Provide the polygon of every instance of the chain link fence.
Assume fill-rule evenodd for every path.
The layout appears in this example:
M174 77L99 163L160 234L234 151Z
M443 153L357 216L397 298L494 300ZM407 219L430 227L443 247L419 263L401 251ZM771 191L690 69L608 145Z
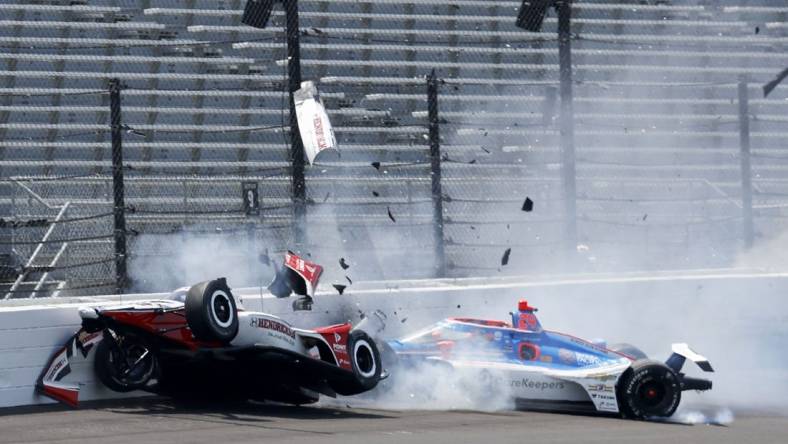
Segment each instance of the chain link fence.
M244 0L95 1L75 2L14 0L0 6L0 185L3 191L0 236L5 298L114 292L117 285L109 80L121 81L125 235L129 267L126 291L163 290L227 272L235 285L258 285L273 274L270 260L295 247L327 267L327 281L578 271L730 266L751 241L764 242L782 232L788 187L784 153L786 88L780 85L765 99L760 86L783 70L788 8L763 1L573 1L566 43L570 59L561 59L557 10L551 2L504 1L298 0L301 78L317 83L340 145L341 158L323 158L304 168L305 197L293 193L298 173L292 154L287 16L278 1L264 29L241 24ZM257 184L259 210L248 216L243 183ZM428 101L428 76L434 71L438 100ZM297 233L298 205L305 206L304 239ZM533 211L522 211L526 197L533 202ZM347 271L337 264L341 257L353 266ZM24 223L45 219L39 227Z

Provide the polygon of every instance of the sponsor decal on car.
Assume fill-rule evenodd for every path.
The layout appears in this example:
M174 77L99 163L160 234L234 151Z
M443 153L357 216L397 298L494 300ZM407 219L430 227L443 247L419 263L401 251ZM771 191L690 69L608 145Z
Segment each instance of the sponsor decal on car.
M584 353L574 352L576 363L580 366L588 366L597 365L601 363L601 359L596 356Z
M523 378L521 379L511 380L509 385L513 388L525 388L543 391L548 390L563 390L565 387L565 383L561 381L555 381L551 382L547 381L534 381L527 378Z
M275 332L280 333L293 339L295 338L295 332L288 326L282 323L265 318L251 318L251 326L259 328L269 330Z
M593 385L588 385L587 388L589 391L598 392L612 392L614 391L614 387L609 385L601 384L591 384Z
M563 363L567 365L574 365L577 363L574 352L570 350L561 348L563 349L559 349L558 354L559 360Z

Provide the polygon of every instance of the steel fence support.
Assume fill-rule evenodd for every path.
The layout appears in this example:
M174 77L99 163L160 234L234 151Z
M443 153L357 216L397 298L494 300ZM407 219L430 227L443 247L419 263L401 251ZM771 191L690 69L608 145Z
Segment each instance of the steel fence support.
M738 89L738 103L740 147L740 160L742 191L743 242L746 248L750 248L753 243L753 235L752 191L750 148L750 123L748 97L748 81L747 76L741 76L739 80Z
M302 249L306 243L306 193L304 149L298 126L294 97L294 92L300 89L301 79L299 31L299 16L297 0L283 0L286 18L288 82L290 113L290 136L291 142L290 153L292 164L292 199L294 207L294 236L297 251Z
M436 263L435 268L437 277L444 277L446 273L445 252L444 242L443 203L441 180L441 161L438 104L438 82L434 69L427 78L428 117L429 121L429 136L431 167L431 184L433 208L433 229Z
M564 193L565 231L564 236L567 249L571 255L576 251L577 243L576 184L576 168L574 138L574 126L572 80L571 41L571 0L560 0L555 3L558 15L559 52L561 113L560 118L560 141L562 157L562 178Z
M124 191L124 182L122 140L121 97L120 91L121 87L119 79L112 79L109 84L110 104L112 159L113 187L114 203L113 201L116 283L116 292L120 294L124 292L127 285L127 259Z

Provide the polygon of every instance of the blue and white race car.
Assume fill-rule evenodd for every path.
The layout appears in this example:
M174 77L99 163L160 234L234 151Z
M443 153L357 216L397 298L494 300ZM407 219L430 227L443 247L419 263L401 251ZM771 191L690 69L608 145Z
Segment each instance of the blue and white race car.
M672 353L665 363L649 359L642 351L628 344L607 345L603 343L594 343L566 334L543 330L535 314L536 309L520 300L517 312L512 314L512 322L464 318L448 318L406 338L386 342L385 352L396 357L399 374L409 367L429 364L448 369L460 378L483 386L484 392L492 396L503 395L513 398L518 408L583 411L618 414L628 418L642 419L671 416L679 406L682 392L688 390L706 391L712 388L711 381L687 376L680 371L688 358L706 372L714 371L707 359L691 350L686 344L673 344Z

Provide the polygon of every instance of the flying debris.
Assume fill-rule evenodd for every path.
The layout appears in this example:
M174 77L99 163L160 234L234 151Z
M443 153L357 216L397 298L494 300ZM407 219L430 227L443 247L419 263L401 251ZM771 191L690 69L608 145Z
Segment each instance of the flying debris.
M269 266L271 265L271 260L268 254L267 248L264 252L259 255L259 261L263 264Z
M474 159L470 161L469 160L468 164L474 164L476 163L476 159Z
M372 191L372 195L375 197L379 197L381 195L376 191Z
M346 286L345 285L337 284L332 284L333 287L337 290L340 295L343 295L344 291L346 288Z
M490 154L491 154L491 151L490 151L484 147L480 147L485 153Z
M347 270L350 267L346 262L344 258L340 258L339 263L343 270Z
M328 200L330 196L330 192L327 192L323 200L323 203L327 202L327 200Z
M353 283L353 282L346 274L345 278L351 286Z
M380 169L381 163L376 161L377 162L372 162L371 164L375 169L379 171Z
M401 322L401 323L405 323L406 322L408 318L406 317L402 319Z
M642 218L642 221L646 221L646 220L648 216L647 212Z
M391 208L387 206L387 210L388 216L392 221L392 222L396 223L396 220L392 213L390 209Z
M505 251L501 260L501 264L502 266L506 266L508 264L511 251L511 248L507 248Z
M522 207L522 211L527 212L531 212L533 209L534 202L528 197L526 197Z

